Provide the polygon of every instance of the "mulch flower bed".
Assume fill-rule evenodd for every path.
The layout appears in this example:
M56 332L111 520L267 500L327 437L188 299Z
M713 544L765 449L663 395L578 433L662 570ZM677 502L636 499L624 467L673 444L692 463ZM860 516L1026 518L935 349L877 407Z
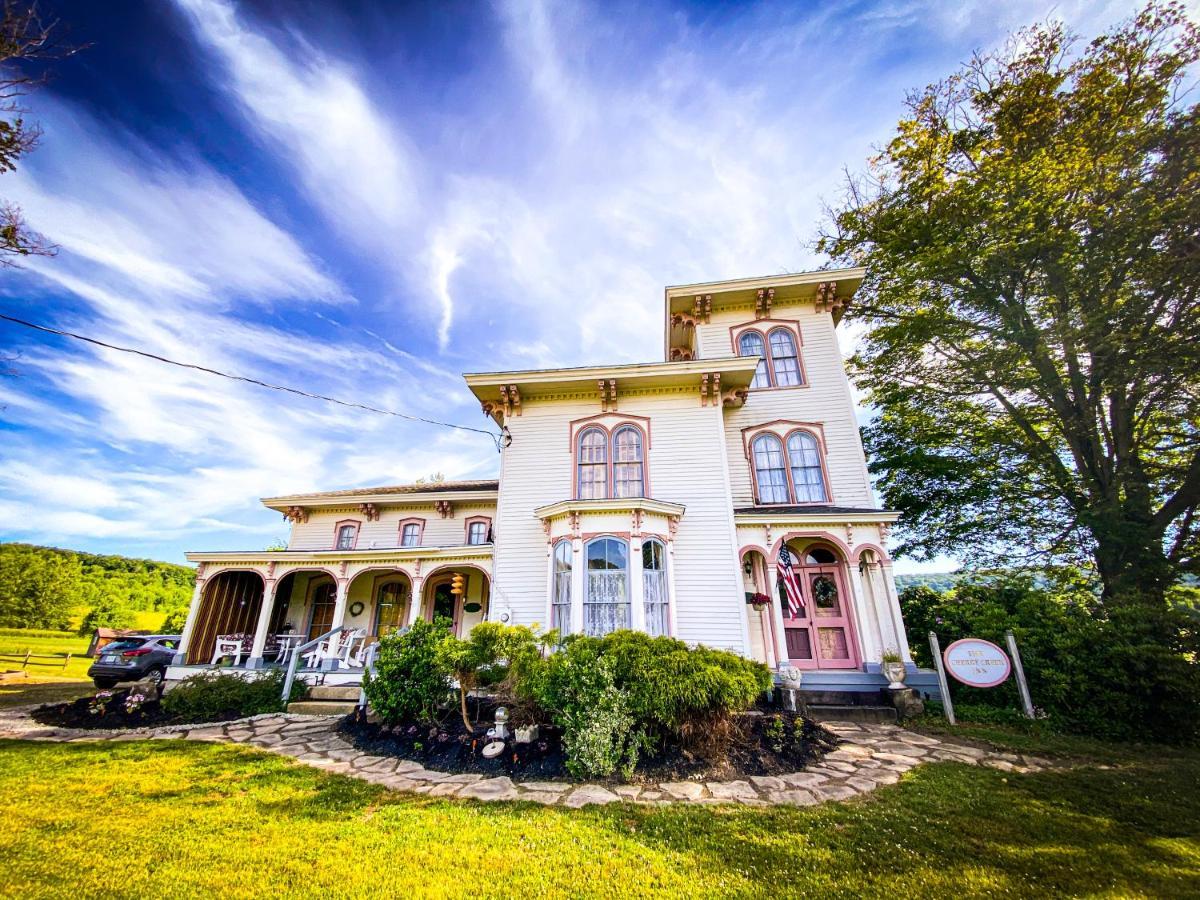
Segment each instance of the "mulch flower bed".
M166 713L162 708L155 689L131 688L122 690L100 691L94 696L81 698L71 702L41 706L32 711L31 716L37 722L48 726L84 729L117 729L155 727L167 725L188 724L184 718ZM228 721L244 716L240 710L232 709L223 712L210 721ZM144 696L144 701L128 703L131 694Z
M481 754L498 705L494 700L471 700L475 728L468 732L456 710L448 710L436 725L408 723L391 726L349 715L338 728L355 747L373 755L397 757L416 762L429 769L452 773L468 773L528 779L572 779L566 768L560 729L540 723L537 739L530 743L516 743L511 732L503 751L497 758L487 759ZM640 759L632 781L660 782L692 779L723 780L753 775L772 775L799 771L836 747L838 739L811 720L775 709L764 709L736 716L731 723L727 741L715 741L724 748L704 755L695 749L668 745L655 755Z

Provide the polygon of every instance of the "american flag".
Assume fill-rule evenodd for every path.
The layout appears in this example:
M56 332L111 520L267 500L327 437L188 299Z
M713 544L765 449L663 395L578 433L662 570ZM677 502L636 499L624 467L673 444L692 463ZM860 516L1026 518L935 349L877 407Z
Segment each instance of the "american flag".
M795 619L803 609L803 602L793 563L792 557L786 545L780 549L777 565L778 575L784 586L791 618Z

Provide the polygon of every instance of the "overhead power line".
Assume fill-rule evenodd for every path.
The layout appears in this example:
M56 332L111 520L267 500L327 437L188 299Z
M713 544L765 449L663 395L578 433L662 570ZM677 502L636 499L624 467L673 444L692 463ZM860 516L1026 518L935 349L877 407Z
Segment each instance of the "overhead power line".
M0 319L35 330L84 342L107 349L131 354L172 366L196 371L277 391L351 408L441 427L487 435L500 447L501 436L492 431L450 423L314 393L291 387L274 384L250 377L230 373L197 364L183 362L146 351L117 345L76 333L52 328L0 313Z

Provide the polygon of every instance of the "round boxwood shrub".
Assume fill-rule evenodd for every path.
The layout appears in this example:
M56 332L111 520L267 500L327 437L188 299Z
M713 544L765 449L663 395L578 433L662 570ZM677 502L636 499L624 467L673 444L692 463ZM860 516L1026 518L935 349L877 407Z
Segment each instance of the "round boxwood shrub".
M450 676L438 648L450 633L443 619L431 624L418 618L406 631L390 633L380 641L374 673L368 672L364 680L364 689L371 708L387 724L410 722L430 723L435 720L438 711L451 697Z

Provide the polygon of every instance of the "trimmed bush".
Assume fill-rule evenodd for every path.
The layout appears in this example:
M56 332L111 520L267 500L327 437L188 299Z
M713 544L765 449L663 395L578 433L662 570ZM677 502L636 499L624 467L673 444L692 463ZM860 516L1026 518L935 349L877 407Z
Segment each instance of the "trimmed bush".
M444 619L431 624L418 618L406 631L389 633L380 642L373 675L368 673L364 680L364 690L371 707L386 724L410 722L432 723L436 718L438 710L451 697L450 676L439 647L450 634Z
M162 697L161 705L164 712L188 722L212 721L226 717L237 718L282 711L285 706L281 698L285 676L283 672L275 670L260 678L248 680L235 675L206 672L185 679Z

